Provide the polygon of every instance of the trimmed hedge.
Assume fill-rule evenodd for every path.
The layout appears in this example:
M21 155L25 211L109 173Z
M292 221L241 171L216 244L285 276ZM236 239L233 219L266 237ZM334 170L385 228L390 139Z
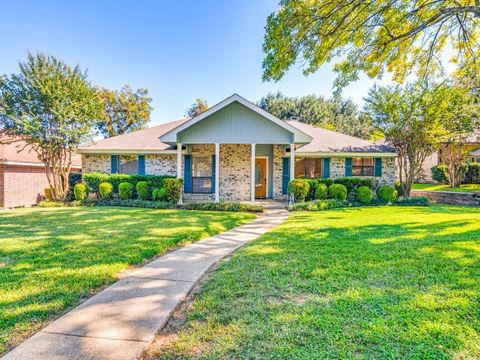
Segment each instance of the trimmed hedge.
M468 168L465 174L465 182L468 183L472 184L476 184L480 183L480 163L470 163L469 165L468 163Z
M310 184L308 180L304 179L292 179L288 184L288 193L289 195L293 195L295 203L296 202L300 202L304 201L308 194L310 189Z
M138 181L136 185L136 191L138 199L143 200L147 200L150 198L150 194L149 183L146 181Z
M433 180L440 183L444 184L448 184L447 169L445 164L438 164L440 165L433 166L431 169L431 175Z
M311 202L296 203L288 210L299 211L321 211L325 210L343 208L351 206L348 202L344 200L328 199L329 200L309 201Z
M173 179L173 176L145 175L114 174L94 173L83 173L82 176L83 181L87 186L90 192L97 193L99 192L99 184L103 182L108 182L112 184L115 193L119 193L119 184L123 182L127 182L132 184L135 188L138 182L143 181L148 182L150 190L157 188L162 188L164 179Z
M113 186L111 183L107 182L101 182L99 186L99 192L102 199L105 200L111 199L113 194Z
M397 195L397 190L393 187L386 185L382 185L384 186L380 186L377 190L377 198L381 201L388 203L392 202L396 199Z
M393 203L393 205L400 206L429 206L431 202L428 198L424 197L413 197L409 198L400 198L396 199Z
M344 185L347 189L348 194L352 193L353 191L359 187L364 186L368 187L369 189L374 190L374 180L373 180L369 178L349 177L341 177L343 178L338 178L333 180L334 185L335 184L339 184Z
M329 197L333 199L342 200L346 200L347 196L347 187L342 184L331 184L328 189Z
M356 200L361 203L367 205L371 203L373 196L372 191L369 187L365 186L361 186L356 189L355 196Z
M157 188L152 191L152 197L153 201L166 201L167 195L166 197L167 192L165 188Z
M315 199L318 200L323 200L327 199L328 195L328 188L326 184L322 183L318 183L316 187L315 195Z
M122 182L118 185L119 189L119 198L123 200L133 199L133 186L131 183L127 182Z
M163 188L165 189L166 193L165 195L166 201L178 203L181 197L183 185L183 179L169 178L168 179L164 179L163 184Z
M263 212L263 207L259 204L250 204L231 202L220 202L218 203L208 202L206 203L189 203L184 206L185 209L190 210L215 211L222 211L245 212Z
M81 203L85 206L104 206L127 207L145 208L158 209L173 209L177 207L177 205L169 202L150 201L135 199L116 199L104 200L88 199Z
M78 183L76 184L75 184L73 189L75 199L78 200L82 200L86 199L88 195L88 191L86 185L82 183Z

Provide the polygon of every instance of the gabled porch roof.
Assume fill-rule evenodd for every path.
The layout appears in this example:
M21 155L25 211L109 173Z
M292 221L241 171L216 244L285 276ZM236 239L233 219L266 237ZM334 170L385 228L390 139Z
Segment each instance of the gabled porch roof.
M312 141L312 137L299 129L265 111L237 94L236 93L197 116L190 119L169 131L160 137L161 142L169 144L184 143L249 143L305 144Z

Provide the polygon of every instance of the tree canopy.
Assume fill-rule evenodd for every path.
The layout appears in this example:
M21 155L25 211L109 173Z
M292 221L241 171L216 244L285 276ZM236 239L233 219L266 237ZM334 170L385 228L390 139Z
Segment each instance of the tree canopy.
M97 127L98 131L105 137L110 137L138 130L144 128L150 120L150 116L152 109L150 104L152 100L148 95L148 89L139 89L134 92L130 86L126 85L119 91L104 89L100 89L99 91L103 106L103 115L102 120L98 122Z
M334 71L339 74L335 84L339 88L358 79L359 73L363 72L375 79L388 71L392 73L396 81L403 82L408 74L414 72L422 78L440 73L445 65L442 61L447 53L452 55L452 60L459 70L469 69L473 73L478 73L477 59L480 55L479 35L480 31L480 0L459 1L447 0L378 0L374 1L350 0L281 0L279 10L268 17L263 48L266 54L263 64L263 80L279 80L294 63L300 62L305 74L312 74L325 63L334 62Z
M195 103L193 103L189 109L187 111L187 116L190 117L194 117L200 114L205 111L209 108L207 101L201 98L197 98Z
M347 98L347 100L336 97L332 99L326 99L320 96L313 95L309 95L301 97L288 97L279 92L268 94L259 101L258 105L278 118L283 119L297 118L301 122L341 132L350 135L368 139L372 133L371 120L367 117L360 114L357 105Z
M72 152L76 150L80 143L90 140L92 135L92 127L101 115L101 103L97 92L87 79L86 73L81 71L79 65L73 68L52 56L42 53L37 54L28 54L27 61L19 63L20 73L9 76L1 76L0 81L0 133L8 136L11 141L22 140L31 146L45 166L47 178L51 188L53 199L59 200L65 197L68 191L68 176L70 169Z

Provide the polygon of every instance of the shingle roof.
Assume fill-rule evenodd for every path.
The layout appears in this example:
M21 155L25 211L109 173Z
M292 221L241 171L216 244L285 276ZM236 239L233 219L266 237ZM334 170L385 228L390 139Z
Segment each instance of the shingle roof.
M39 160L35 151L23 141L18 141L11 143L6 143L0 144L0 161L15 162L29 163L36 164L41 164L43 163ZM81 156L77 154L72 154L72 165L76 167L81 167ZM0 141L8 142L9 138L4 136L0 137Z
M297 151L303 153L336 153L347 152L378 153L395 152L392 148L385 144L377 144L366 140L302 123L295 121L286 121L286 123L309 135L313 138L312 142L298 148ZM98 141L88 146L81 147L79 151L87 150L87 152L104 151L114 151L121 152L122 150L135 151L160 151L174 149L171 145L161 142L160 137L164 134L181 125L189 119L186 118L153 127L122 135Z
M313 141L310 143L298 148L296 152L307 153L349 153L353 152L368 153L386 153L390 152L394 153L394 149L388 145L375 143L356 137L318 127L317 127L296 121L287 121L287 122L313 137Z
M129 133L93 142L91 145L80 147L80 151L86 148L89 152L96 150L122 150L157 151L172 149L171 145L161 142L159 138L164 134L186 122L188 118L178 120Z

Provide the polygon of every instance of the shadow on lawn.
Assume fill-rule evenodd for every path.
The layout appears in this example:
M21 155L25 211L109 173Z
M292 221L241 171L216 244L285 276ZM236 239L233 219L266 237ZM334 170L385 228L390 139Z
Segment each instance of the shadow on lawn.
M189 346L206 349L218 357L240 354L245 349L259 357L305 357L312 356L336 358L385 358L450 358L454 357L479 358L480 320L478 316L480 305L480 209L445 207L401 209L389 215L387 223L376 223L376 210L372 209L368 220L358 218L363 211L356 209L344 209L320 214L297 213L285 223L232 257L229 263L223 264L202 292L207 297L204 303L201 295L192 320L197 323L184 332L201 333L214 326L227 327L231 324L242 324L244 328L237 334L228 333L226 341L216 349L215 345L223 340L199 336L190 338L178 348L174 346L168 350L175 357L187 355ZM364 209L362 216L368 216L369 212Z
M3 346L19 333L24 332L32 322L45 320L74 304L83 296L116 279L116 274L130 265L139 264L174 247L206 237L236 226L243 219L243 215L232 213L114 208L76 208L72 209L24 209L0 213L0 355Z

